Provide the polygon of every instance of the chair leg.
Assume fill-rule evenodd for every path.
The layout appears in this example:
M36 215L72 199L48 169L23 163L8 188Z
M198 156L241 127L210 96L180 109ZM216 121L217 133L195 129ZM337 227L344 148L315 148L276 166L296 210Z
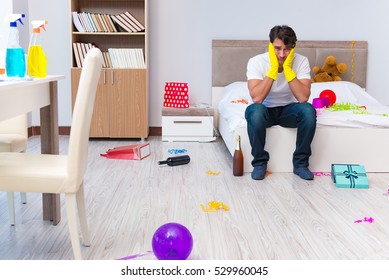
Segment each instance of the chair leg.
M14 226L16 222L15 213L14 197L14 193L12 192L7 192L8 207L10 220L11 226Z
M21 198L21 202L24 204L28 203L27 202L27 194L25 192L21 192L20 194Z
M80 185L78 192L76 194L77 204L78 208L79 218L82 236L83 238L83 245L87 247L91 246L90 237L88 226L86 212L85 206L84 191L83 183L81 183L81 187Z
M69 232L73 250L75 260L82 260L82 256L81 251L80 242L77 225L77 209L76 194L72 193L70 194L66 193L65 196L66 210L68 222Z

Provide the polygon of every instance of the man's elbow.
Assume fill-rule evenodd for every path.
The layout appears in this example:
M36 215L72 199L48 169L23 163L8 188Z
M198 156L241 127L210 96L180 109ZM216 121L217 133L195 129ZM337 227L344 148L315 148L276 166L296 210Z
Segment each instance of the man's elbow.
M300 98L299 98L298 102L301 103L308 102L309 98L307 97L302 97Z
M259 104L263 102L263 98L253 97L255 98L252 98L253 103L259 103Z

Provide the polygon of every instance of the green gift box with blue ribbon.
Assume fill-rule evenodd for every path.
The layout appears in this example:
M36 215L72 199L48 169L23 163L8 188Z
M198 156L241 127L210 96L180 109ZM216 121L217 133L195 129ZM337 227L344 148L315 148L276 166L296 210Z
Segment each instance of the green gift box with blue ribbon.
M349 164L332 164L331 171L331 175L334 182L338 188L368 188L368 180L365 169L363 165Z

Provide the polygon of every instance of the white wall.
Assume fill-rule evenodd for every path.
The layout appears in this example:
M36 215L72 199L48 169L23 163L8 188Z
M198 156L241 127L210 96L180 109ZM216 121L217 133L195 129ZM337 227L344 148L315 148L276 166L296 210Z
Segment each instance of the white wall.
M299 40L367 40L369 45L367 91L385 104L389 104L389 95L386 90L389 86L388 71L389 59L386 48L389 44L388 28L389 22L389 1L385 0L368 1L360 0L329 0L325 2L316 0L287 0L269 1L247 0L150 0L150 14L150 127L161 126L161 109L165 81L184 81L189 83L190 103L211 102L211 39L267 39L270 28L277 24L288 24L294 28ZM66 74L67 80L59 82L59 125L69 126L71 121L70 66L70 44L69 25L70 15L66 12L69 8L69 0L54 1L50 0L29 0L30 19L43 17L49 21L44 47L48 60L49 74Z
M70 10L70 0L28 0L29 4L29 29L31 34L32 29L31 20L47 20L46 32L41 32L43 48L47 58L47 74L60 74L66 76L66 80L60 80L58 83L59 101L59 119L58 121L60 126L70 126L71 122L71 114L72 110L71 106L70 57L71 52L70 43L70 12L66 12ZM32 119L33 125L39 125L39 113L34 113Z
M11 13L25 13L26 17L23 21L25 25L18 25L20 33L20 43L27 53L30 36L32 28L31 24L31 20L44 19L49 22L46 28L47 32L41 32L43 46L48 62L48 74L62 74L66 76L66 80L62 80L58 82L59 98L59 125L64 126L70 126L71 120L71 104L70 81L70 34L69 32L70 16L67 12L70 8L70 0L55 1L43 0L1 0L0 19L0 49L5 49L8 38L8 28L9 24L4 21L5 16ZM30 117L30 124L35 125L39 125L39 111L32 113Z
M6 44L8 36L8 32L9 22L8 24L5 20L5 18L8 14L12 13L12 8L13 6L12 1L2 1L1 3L0 16L0 50L4 50L6 48Z
M389 20L387 14L389 10L389 2L385 0L379 0L370 2L361 0L328 0L324 2L316 0L287 0L269 1L247 0L193 0L189 1L175 0L151 0L151 41L151 70L150 126L159 126L161 122L159 114L162 101L163 86L165 81L176 80L189 82L190 99L195 103L204 102L211 103L211 39L267 39L270 28L277 24L288 24L294 28L299 40L367 40L369 45L367 91L385 104L389 104L389 86L388 71L389 57L386 53L385 48L389 42L388 30Z

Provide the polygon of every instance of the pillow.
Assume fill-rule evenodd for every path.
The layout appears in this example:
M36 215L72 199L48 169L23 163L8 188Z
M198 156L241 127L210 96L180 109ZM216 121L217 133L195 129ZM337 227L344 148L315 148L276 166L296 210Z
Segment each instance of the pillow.
M221 98L220 103L231 103L231 101L234 101L244 99L248 101L249 103L253 103L248 89L247 81L238 81L230 84L225 87L222 99Z
M312 103L313 98L318 98L323 90L330 89L335 93L336 97L336 103L344 103L349 102L353 104L366 105L379 105L379 102L365 91L365 90L358 85L354 83L346 81L337 81L333 82L319 82L311 84L311 95L308 102Z
M253 103L251 97L249 93L247 82L237 81L225 86L223 96L218 105L218 110L221 117L225 119L231 129L234 130L236 126L241 125L245 125L245 119L244 114L248 104L240 102L232 102L244 99L248 101L249 104Z

